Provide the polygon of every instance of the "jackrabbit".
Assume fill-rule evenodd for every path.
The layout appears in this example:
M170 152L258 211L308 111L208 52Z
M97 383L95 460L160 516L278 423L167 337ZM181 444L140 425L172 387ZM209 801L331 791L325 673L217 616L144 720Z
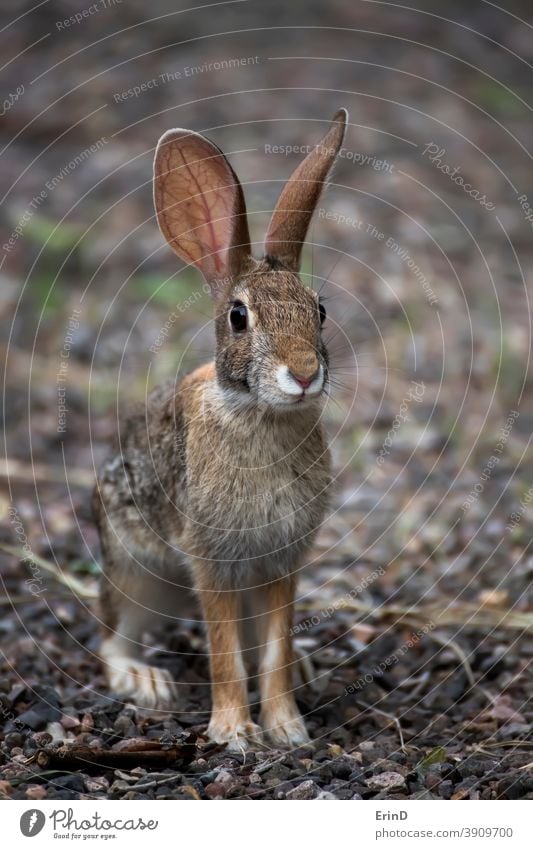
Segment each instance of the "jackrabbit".
M105 626L101 654L110 689L140 706L169 709L177 705L177 688L168 671L141 661L142 635L158 617L191 616L191 583L207 627L212 685L212 714L207 732L213 740L241 748L264 733L274 745L297 746L309 739L295 701L291 682L294 660L290 636L296 577L325 512L331 478L328 450L321 424L322 401L328 380L328 355L320 332L326 313L316 293L302 284L298 275L302 245L317 201L343 140L348 113L340 109L324 137L301 162L285 186L270 221L262 260L252 258L243 191L229 162L217 146L198 133L176 128L165 133L157 146L154 169L155 205L159 226L169 245L182 260L199 268L208 283L215 307L216 358L176 384L172 381L153 391L146 406L127 419L114 457L102 467L94 497L95 515L101 538L104 566L101 588L101 614ZM243 624L256 623L261 703L260 726L252 722L247 694L244 633Z

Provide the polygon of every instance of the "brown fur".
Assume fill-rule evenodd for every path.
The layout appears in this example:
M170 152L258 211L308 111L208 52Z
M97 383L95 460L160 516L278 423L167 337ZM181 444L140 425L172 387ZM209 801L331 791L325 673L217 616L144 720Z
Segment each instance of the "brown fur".
M250 720L244 663L243 621L259 626L261 725L271 740L281 745L296 745L308 739L292 693L293 660L290 633L296 577L325 512L331 477L327 447L321 424L321 394L327 380L328 357L322 338L317 295L303 286L295 272L301 244L309 219L308 204L315 203L334 156L311 153L301 166L291 195L290 181L282 196L283 205L302 199L302 184L308 187L303 212L289 215L277 206L269 233L290 235L291 254L282 253L288 264L269 256L259 262L250 256L242 188L220 150L202 137L179 130L162 138L156 157L155 176L156 207L163 234L181 257L197 264L210 283L215 301L216 360L196 370L177 385L170 381L153 391L146 410L135 411L126 421L113 458L102 467L94 502L104 561L101 597L104 638L101 651L111 688L142 705L167 708L176 704L176 687L166 670L145 665L140 658L143 634L157 618L190 615L190 590L197 596L206 623L212 676L213 711L208 733L215 739L241 747L262 730ZM235 301L246 306L248 323L245 332L235 332L228 317ZM340 147L344 122L339 114L326 139ZM297 379L315 381L301 389Z

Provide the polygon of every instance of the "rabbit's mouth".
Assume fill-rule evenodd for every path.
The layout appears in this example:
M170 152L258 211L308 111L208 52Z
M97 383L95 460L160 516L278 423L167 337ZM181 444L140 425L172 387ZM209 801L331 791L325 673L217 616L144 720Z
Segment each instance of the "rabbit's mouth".
M314 373L305 377L295 374L285 365L278 365L274 372L273 377L269 382L268 388L264 387L260 395L263 401L276 408L301 408L311 402L315 402L324 392L326 380L325 369L321 364Z
M323 365L319 365L315 372L304 376L296 374L290 370L288 366L281 365L276 368L275 377L277 386L288 400L298 402L306 398L318 397L324 389L325 377Z

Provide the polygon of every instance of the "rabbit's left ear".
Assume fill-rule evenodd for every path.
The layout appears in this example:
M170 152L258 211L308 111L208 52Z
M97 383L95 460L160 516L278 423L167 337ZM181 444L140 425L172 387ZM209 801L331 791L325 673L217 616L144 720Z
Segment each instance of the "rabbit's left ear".
M309 224L325 182L343 142L348 115L347 109L341 109L334 116L331 127L327 133L295 170L283 190L272 215L265 241L265 255L276 259L293 271L299 271L300 257Z

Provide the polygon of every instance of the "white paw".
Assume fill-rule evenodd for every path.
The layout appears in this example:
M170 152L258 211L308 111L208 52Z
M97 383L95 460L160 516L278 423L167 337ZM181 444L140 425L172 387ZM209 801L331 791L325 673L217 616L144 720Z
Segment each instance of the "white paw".
M106 672L110 688L123 698L131 701L140 707L165 710L169 710L176 706L178 693L177 687L168 670L153 666L128 658L117 658L108 660Z
M251 743L261 745L262 732L261 728L250 720L234 719L230 717L223 718L214 716L212 717L207 730L207 733L210 739L221 744L226 743L228 747L229 751L240 752L245 751Z
M310 739L303 720L299 714L293 712L289 715L284 711L273 711L263 715L260 719L261 724L270 743L281 748L288 748L297 747L308 743Z

